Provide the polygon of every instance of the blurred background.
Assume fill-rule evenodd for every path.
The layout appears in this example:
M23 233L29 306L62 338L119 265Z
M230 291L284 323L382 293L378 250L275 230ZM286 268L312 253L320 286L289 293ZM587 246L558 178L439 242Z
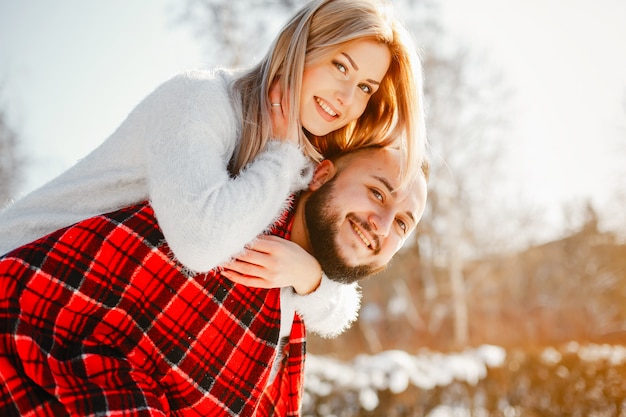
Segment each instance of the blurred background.
M619 0L396 0L392 2L414 36L424 65L432 169L428 209L420 226L386 272L363 283L363 302L359 321L346 334L329 341L309 335L304 415L317 416L547 416L567 415L626 416L626 163L626 2ZM303 0L98 0L20 1L0 0L0 206L46 182L100 144L144 96L180 70L203 67L251 65L264 54L272 38Z

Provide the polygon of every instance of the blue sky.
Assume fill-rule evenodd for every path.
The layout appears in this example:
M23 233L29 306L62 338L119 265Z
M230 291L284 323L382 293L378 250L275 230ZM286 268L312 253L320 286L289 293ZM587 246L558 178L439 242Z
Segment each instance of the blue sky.
M489 57L491 64L502 69L516 88L516 112L510 136L514 157L508 165L512 192L518 193L557 218L563 203L590 197L600 206L610 209L616 190L626 190L626 173L623 167L626 156L626 47L626 1L616 0L442 0L445 21L451 33ZM180 70L209 65L202 46L186 27L175 24L176 10L183 2L172 0L57 0L0 0L0 81L2 85L2 102L32 161L23 192L36 187L68 167L100 143L118 126L134 105L161 82ZM612 213L624 212L613 203Z

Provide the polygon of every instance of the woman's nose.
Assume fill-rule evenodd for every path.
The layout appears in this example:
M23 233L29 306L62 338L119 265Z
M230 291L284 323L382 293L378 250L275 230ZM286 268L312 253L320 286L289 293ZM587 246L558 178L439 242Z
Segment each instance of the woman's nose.
M336 98L339 104L343 106L349 106L353 103L356 87L351 84L347 82L339 88L336 93Z

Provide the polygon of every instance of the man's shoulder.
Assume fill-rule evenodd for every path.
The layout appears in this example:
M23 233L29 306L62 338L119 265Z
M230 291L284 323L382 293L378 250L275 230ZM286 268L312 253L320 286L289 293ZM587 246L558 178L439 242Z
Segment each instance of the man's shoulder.
M298 203L300 192L289 196L284 203L279 215L269 229L270 234L287 239L291 239L291 232L295 215L296 207Z

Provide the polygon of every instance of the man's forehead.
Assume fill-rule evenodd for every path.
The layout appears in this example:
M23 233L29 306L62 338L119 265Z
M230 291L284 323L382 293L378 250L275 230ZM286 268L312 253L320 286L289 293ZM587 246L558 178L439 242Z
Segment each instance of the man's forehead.
M362 169L366 169L373 173L375 172L387 179L388 182L395 185L399 182L399 178L401 161L399 152L393 150L382 148L370 150L357 155L352 162L359 162L357 165Z

